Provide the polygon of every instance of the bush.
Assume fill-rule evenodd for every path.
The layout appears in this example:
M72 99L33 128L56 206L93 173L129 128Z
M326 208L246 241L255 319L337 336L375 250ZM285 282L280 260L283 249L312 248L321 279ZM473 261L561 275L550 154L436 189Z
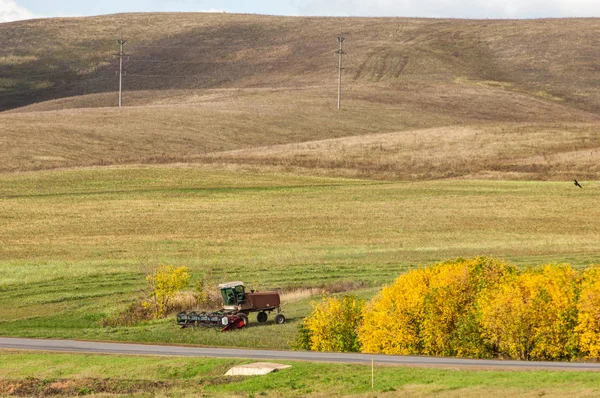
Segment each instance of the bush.
M212 283L206 279L203 275L195 284L195 293L196 301L195 307L206 310L213 310L217 309L221 307L223 303L222 302L223 299L220 290L216 288L216 284Z
M134 301L125 310L117 314L103 318L100 322L101 326L104 327L130 326L135 325L142 321L153 319L153 314L150 308L142 305L142 301Z
M411 271L397 279L391 286L383 288L379 295L368 304L363 311L363 322L359 329L359 340L363 352L407 355L420 353L422 349L420 334L424 319L423 297L428 289L431 273L431 269L420 269Z
M190 276L188 267L183 266L176 268L170 265L162 265L153 269L151 273L145 277L148 283L148 299L141 304L152 309L155 318L163 317L167 312L170 302L181 289L188 286Z
M324 351L354 351L360 348L361 352L410 355L428 355L488 358L499 357L527 360L571 360L583 355L588 358L600 358L600 267L591 267L581 275L569 265L549 265L521 270L496 260L482 257L439 263L429 267L413 270L397 278L391 286L386 287L365 306L356 304L351 298L337 299L326 296L299 328L296 347ZM362 307L361 315L355 312Z
M353 296L344 296L340 298L325 295L320 303L313 303L313 312L300 324L298 334L296 339L295 348L319 351L358 352L360 348L357 338L357 328L361 320L361 314L365 302Z
M306 327L305 322L301 322L298 327L298 331L297 331L295 339L291 345L292 349L297 350L311 350L311 334L310 330Z
M359 339L363 352L394 354L415 354L476 357L490 357L490 351L482 337L477 313L476 298L482 290L500 283L509 275L515 272L515 268L493 259L476 258L467 260L463 259L436 264L430 267L411 271L400 277L390 286L385 288L365 309L363 316L364 321L359 330Z
M529 269L486 291L479 299L480 319L483 332L486 339L493 344L500 355L507 357L525 360L561 360L574 358L577 354L577 341L574 328L577 322L577 299L579 291L579 279L577 273L568 265L547 265L539 269Z
M600 358L600 267L591 267L584 272L582 279L582 283L579 301L577 305L578 313L578 324L575 330L579 339L579 343L581 352L586 358L592 358L596 359Z

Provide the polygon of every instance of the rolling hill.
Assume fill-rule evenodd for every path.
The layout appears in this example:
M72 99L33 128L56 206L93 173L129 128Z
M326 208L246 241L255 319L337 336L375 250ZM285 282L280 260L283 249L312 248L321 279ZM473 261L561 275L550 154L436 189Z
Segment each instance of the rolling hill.
M245 164L263 168L290 168L316 173L384 178L432 178L455 177L562 179L575 175L598 179L597 158L600 99L596 50L600 25L598 19L561 19L516 21L385 18L311 18L224 14L128 14L83 18L44 19L0 24L0 110L0 170L10 172L54 168L139 163L201 162ZM336 36L341 32L346 37L343 110L336 110L337 73ZM117 37L128 39L123 109L117 109Z

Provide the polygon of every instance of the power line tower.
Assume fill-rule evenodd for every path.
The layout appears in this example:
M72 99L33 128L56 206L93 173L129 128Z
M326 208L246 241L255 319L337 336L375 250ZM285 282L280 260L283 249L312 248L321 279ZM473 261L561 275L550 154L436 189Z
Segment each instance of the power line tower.
M335 52L340 55L339 56L339 67L338 88L338 103L337 108L341 110L341 96L342 74L342 69L343 55L346 54L343 50L342 46L344 41L345 41L345 37L341 36L337 37L339 44L339 50Z
M119 106L121 109L122 105L122 87L123 65L123 60L128 57L124 52L124 46L127 42L127 40L125 40L121 38L121 39L117 40L120 49L118 54L116 54L119 58L119 69L118 73L119 79Z

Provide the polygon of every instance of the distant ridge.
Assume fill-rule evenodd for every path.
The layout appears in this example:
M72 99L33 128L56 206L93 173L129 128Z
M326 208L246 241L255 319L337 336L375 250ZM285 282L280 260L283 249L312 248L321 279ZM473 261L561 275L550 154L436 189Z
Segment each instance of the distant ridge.
M219 13L138 13L79 18L40 19L0 24L0 111L48 100L89 94L115 92L116 88L117 51L116 40L122 31L128 42L126 52L130 54L124 86L127 91L185 89L285 87L335 84L335 63L336 35L342 30L347 38L346 77L348 84L365 84L391 86L408 82L477 84L492 85L566 103L576 108L597 113L600 109L597 51L600 43L600 19L478 20L375 18L284 17Z
M384 18L275 17L258 15L166 13L162 14L122 14L96 17L47 19L0 24L0 173L77 167L152 164L200 164L204 167L236 167L365 178L414 180L446 178L569 180L600 179L600 92L598 82L599 19L471 20ZM117 39L122 31L128 42L123 109L117 108ZM342 110L337 110L337 38L340 31L345 35Z

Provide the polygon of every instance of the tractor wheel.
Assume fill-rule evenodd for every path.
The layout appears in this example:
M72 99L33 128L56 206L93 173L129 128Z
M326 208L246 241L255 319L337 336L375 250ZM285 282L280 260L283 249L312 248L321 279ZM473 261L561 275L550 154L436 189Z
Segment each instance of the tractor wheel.
M281 324L285 323L285 316L283 314L279 314L275 316L275 323L277 324Z
M259 323L263 323L267 321L268 317L267 313L262 311L257 314L257 320Z
M240 317L239 318L243 320L243 327L247 327L249 322L248 316L247 315L243 313L236 314Z

